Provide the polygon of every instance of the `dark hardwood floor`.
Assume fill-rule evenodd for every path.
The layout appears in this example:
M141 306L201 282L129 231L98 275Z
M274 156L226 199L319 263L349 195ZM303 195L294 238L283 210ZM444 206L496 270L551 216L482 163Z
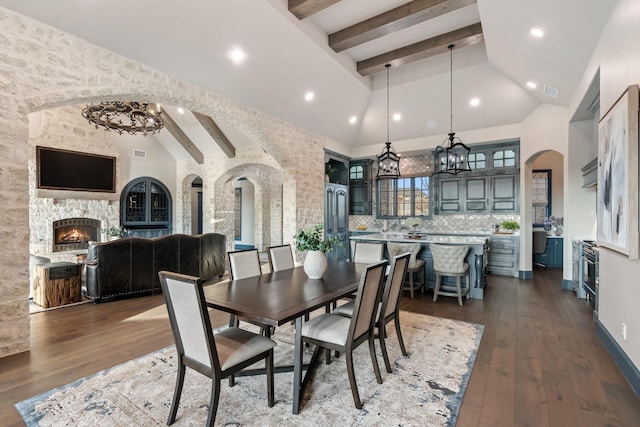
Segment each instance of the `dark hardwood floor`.
M401 303L404 310L484 324L485 330L459 417L457 426L640 426L640 402L596 336L591 306L583 300L577 300L572 292L561 290L561 271L551 270L535 270L535 279L526 281L490 275L484 301L469 300L460 308L455 298L440 297L437 303L432 303L432 294L419 294L412 300L405 295ZM24 399L167 346L173 342L161 294L100 304L86 304L31 314L31 351L0 359L0 426L24 425L13 404ZM229 318L224 313L214 312L213 323L222 326Z

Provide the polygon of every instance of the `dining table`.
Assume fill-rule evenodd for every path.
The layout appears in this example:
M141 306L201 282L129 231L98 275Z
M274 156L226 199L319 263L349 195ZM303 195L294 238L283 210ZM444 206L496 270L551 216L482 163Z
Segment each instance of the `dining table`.
M321 279L309 279L301 265L292 269L266 273L257 276L224 282L214 283L203 288L207 306L267 327L277 327L295 321L294 355L293 366L288 369L293 371L293 395L292 414L298 414L304 386L302 376L304 368L303 361L303 346L301 336L302 321L305 316L314 311L329 306L333 303L354 293L358 288L362 273L366 268L366 264L341 261L328 261L328 267Z

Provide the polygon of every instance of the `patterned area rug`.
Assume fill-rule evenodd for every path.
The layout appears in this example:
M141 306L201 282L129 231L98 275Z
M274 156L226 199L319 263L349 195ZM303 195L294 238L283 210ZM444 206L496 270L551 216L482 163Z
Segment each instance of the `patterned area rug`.
M383 378L383 384L376 383L366 343L354 351L356 378L363 406L361 410L355 409L347 376L344 356L316 367L312 381L305 394L299 415L292 415L292 372L275 374L275 407L269 408L266 401L266 381L264 376L239 377L232 388L223 380L216 425L239 426L307 426L326 425L379 426L383 425L454 426L483 332L482 325L405 312L401 312L402 332L409 355L402 357L393 326L388 327L387 346L394 373L387 373L378 347L378 360ZM176 379L176 355L174 345L18 403L16 407L28 426L134 426L165 425ZM200 426L206 422L211 385L210 380L188 368L175 426ZM276 330L276 364L291 364L293 352L292 327L288 325ZM312 348L306 348L305 361L310 359Z

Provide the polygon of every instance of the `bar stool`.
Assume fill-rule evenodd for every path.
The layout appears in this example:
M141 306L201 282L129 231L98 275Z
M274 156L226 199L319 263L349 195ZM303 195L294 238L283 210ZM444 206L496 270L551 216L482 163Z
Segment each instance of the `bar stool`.
M391 259L398 255L408 252L410 253L410 259L407 270L405 281L408 279L408 283L403 288L403 290L409 290L411 298L414 298L414 289L421 289L425 284L425 261L421 259L417 259L417 255L421 249L421 243L404 243L388 242L387 245L388 252ZM418 273L418 280L414 282L414 277L415 273Z
M469 246L453 245L446 245L430 243L430 247L433 258L433 267L436 275L433 301L436 302L439 295L452 296L457 296L459 305L463 306L462 296L466 295L469 299L469 264L465 262L465 258L469 250ZM441 285L442 276L450 276L456 278L456 285L454 291L453 286ZM461 280L461 276L466 278L466 285L462 289Z

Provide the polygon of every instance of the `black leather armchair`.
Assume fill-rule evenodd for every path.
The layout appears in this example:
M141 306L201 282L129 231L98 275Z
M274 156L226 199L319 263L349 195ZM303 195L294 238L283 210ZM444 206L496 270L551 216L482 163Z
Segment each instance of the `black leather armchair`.
M207 280L221 277L225 273L226 240L224 235L215 233L208 233L195 236L180 234L174 234L152 239L134 238L125 238L108 242L89 242L86 266L86 287L82 293L95 302L99 302L132 296L159 293L161 289L158 272L164 270L195 276Z

